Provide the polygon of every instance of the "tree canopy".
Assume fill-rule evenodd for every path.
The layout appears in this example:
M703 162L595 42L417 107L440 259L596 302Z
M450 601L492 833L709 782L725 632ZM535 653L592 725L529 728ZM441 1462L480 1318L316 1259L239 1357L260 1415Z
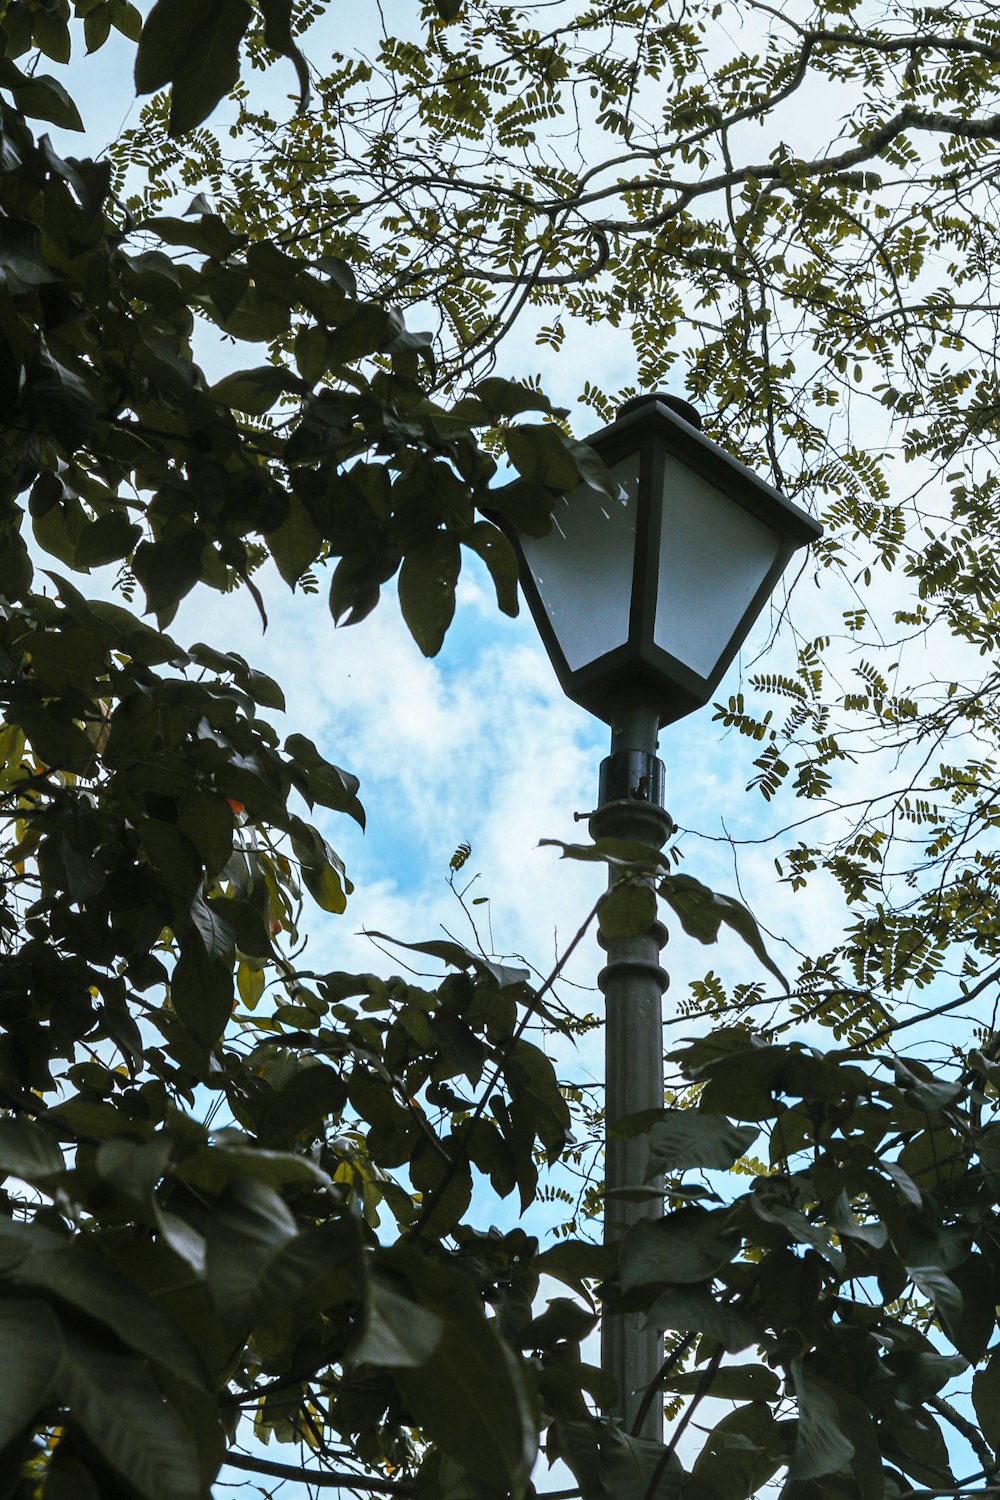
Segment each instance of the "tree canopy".
M1 784L5 813L0 992L0 1496L49 1500L204 1500L224 1463L265 1483L297 1475L370 1493L476 1500L531 1494L539 1450L566 1463L584 1500L744 1499L778 1477L788 1500L907 1500L992 1486L999 1468L997 1309L996 817L995 141L1000 34L991 6L725 3L510 6L441 0L349 54L321 4L274 0L158 0L145 18L125 0L8 0L0 6L0 499ZM823 933L777 1009L762 985L703 982L693 1000L712 1024L674 1053L670 1106L635 1123L667 1185L663 1220L635 1225L619 1247L476 1226L475 1179L526 1207L581 1132L600 1128L527 1031L574 1025L523 972L442 939L418 948L449 971L434 988L397 976L300 973L291 957L304 891L333 916L350 897L348 871L311 819L317 807L363 822L358 779L300 733L276 735L282 687L232 652L170 638L178 603L194 589L247 589L266 616L259 569L270 556L288 586L327 586L334 621L363 619L391 579L416 645L433 655L451 622L463 547L485 561L502 610L516 610L514 555L489 514L544 533L555 492L610 480L533 373L507 364L511 335L527 326L545 349L571 348L577 321L623 328L643 387L677 370L717 439L826 515L820 588L852 605L784 671L765 669L717 714L748 737L751 786L820 828L860 754L899 768L821 843L796 831L778 872L793 885L832 875L849 909L843 938ZM663 1446L635 1439L607 1417L615 1395L580 1347L601 1316L643 1311L666 1336L658 1388L673 1422ZM132 42L143 115L100 160L59 155L44 129L81 129L66 64L116 31ZM630 882L651 870L680 925L706 943L727 919L761 952L754 920L650 852L582 847L621 876L596 916L608 932L648 917ZM934 981L932 1012L971 1015L981 1034L920 1056L896 999ZM281 119L255 98L261 68L285 69L297 92ZM121 603L85 597L90 570L118 565ZM232 343L232 369L209 381L198 349L220 337ZM909 662L940 639L962 664L942 677ZM579 395L604 417L619 394L589 385ZM232 94L235 124L214 131L212 110ZM890 447L911 463L909 493L887 461ZM406 314L431 307L437 328L417 333Z

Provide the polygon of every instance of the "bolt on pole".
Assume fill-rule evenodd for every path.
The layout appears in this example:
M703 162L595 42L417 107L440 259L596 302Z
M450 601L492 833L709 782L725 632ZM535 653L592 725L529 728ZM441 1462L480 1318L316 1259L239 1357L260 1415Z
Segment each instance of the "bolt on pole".
M604 1243L617 1243L632 1224L641 1219L662 1217L662 1197L633 1202L614 1196L615 1189L642 1186L648 1159L646 1136L621 1139L613 1128L622 1117L650 1109L663 1109L664 1096L661 998L669 980L658 959L668 934L656 920L644 934L606 942L607 962L598 979L606 1004L606 1114ZM589 822L591 837L633 840L659 851L672 831L673 823L663 807L663 766L656 756L659 721L658 706L640 698L624 706L612 732L612 754L602 763L599 805ZM620 1395L615 1413L629 1433L633 1429L644 1394L657 1377L663 1360L663 1338L656 1329L644 1327L646 1313L606 1313L602 1321L601 1366L615 1377ZM654 1397L635 1436L663 1441L663 1402ZM662 1178L653 1178L646 1186L662 1188Z

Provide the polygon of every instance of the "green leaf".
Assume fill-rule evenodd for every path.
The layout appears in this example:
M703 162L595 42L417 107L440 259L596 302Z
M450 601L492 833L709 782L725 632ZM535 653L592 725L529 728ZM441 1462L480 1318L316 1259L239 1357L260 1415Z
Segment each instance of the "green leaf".
M67 447L71 448L86 440L93 432L98 417L98 405L94 393L79 373L56 360L43 340L40 339L36 370L32 382L32 394L44 414L43 420Z
M321 1135L327 1119L342 1109L347 1093L346 1086L336 1071L322 1063L301 1066L285 1083L266 1100L259 1114L256 1135L261 1144L266 1147L288 1142L302 1131L309 1130L311 1135Z
M577 466L581 480L590 488L618 503L621 487L596 451L584 442L573 442L571 446L571 451Z
M76 724L57 718L51 708L19 706L8 710L8 717L21 726L39 759L48 766L71 770L79 774L85 774L94 764L94 748L85 732Z
M163 1176L172 1154L173 1144L166 1134L158 1134L149 1140L140 1141L125 1135L116 1136L106 1141L99 1147L95 1157L95 1165L100 1176L149 1212L153 1210L153 1190Z
M321 326L310 324L299 329L294 342L293 351L296 366L302 378L311 388L327 370L330 360L331 340L328 331Z
M221 1037L232 1013L234 997L232 972L229 963L222 958L209 956L201 940L186 942L171 974L170 992L173 1008L189 1032L204 1045L211 1046Z
M800 1355L791 1362L791 1372L798 1403L798 1423L795 1446L790 1472L795 1480L819 1479L849 1470L854 1453L854 1445L844 1433L839 1405L831 1385L811 1372Z
M492 375L479 381L474 388L474 395L488 409L491 420L513 417L527 411L542 411L548 414L565 415L562 411L553 408L548 397L543 393L519 382Z
M964 1301L960 1289L939 1265L907 1265L906 1270L913 1283L932 1303L946 1330L952 1338L961 1323L964 1306Z
M0 1347L4 1351L0 1363L0 1451L28 1426L41 1408L48 1404L50 1392L63 1352L59 1325L50 1308L42 1301L20 1298L15 1301L5 1298L0 1301Z
M955 1486L956 1478L949 1464L948 1446L938 1423L926 1409L901 1409L897 1406L887 1411L880 1430L880 1443L884 1456L919 1483L941 1493L942 1485Z
M704 944L714 943L717 939L720 925L725 924L738 934L751 949L759 960L778 980L787 993L789 987L786 979L767 954L759 928L753 916L743 905L732 898L713 891L691 876L672 874L660 881L659 891L679 918L685 931Z
M57 63L66 64L71 58L71 42L67 18L54 11L37 10L33 18L33 38L35 43L46 56Z
M300 734L293 734L286 739L284 749L292 759L292 771L296 784L311 806L317 801L324 806L349 814L363 829L365 825L364 809L356 797L360 782L352 773L344 771L324 758L310 739Z
M182 245L190 247L222 261L246 244L246 236L232 231L218 214L204 213L192 218L185 217L157 216L144 220L138 227L142 230L154 233L162 240L172 245ZM237 303L249 283L245 278L240 281L241 290ZM218 280L217 274L210 283L215 286Z
M212 1299L221 1316L232 1326L250 1326L258 1311L266 1306L261 1284L270 1263L297 1235L298 1229L293 1216L275 1189L262 1181L250 1178L231 1182L208 1220L206 1269Z
M994 1451L1000 1450L1000 1351L992 1353L985 1368L975 1374L972 1384L972 1400L983 1435Z
M264 36L266 44L270 49L290 59L295 67L300 89L299 108L303 112L307 107L310 95L310 82L306 60L294 40L291 27L292 11L292 0L258 0L264 19Z
M598 1470L602 1494L617 1500L670 1500L678 1494L683 1472L675 1454L665 1457L667 1451L663 1444L627 1434L616 1426L602 1435Z
M197 849L209 875L217 874L229 860L233 848L234 816L226 797L212 793L193 790L182 794L177 803L177 825L179 830Z
M647 1179L657 1173L682 1171L693 1167L726 1170L749 1150L759 1133L755 1126L736 1126L722 1116L704 1113L696 1108L665 1110L665 1117L653 1123L650 1132L650 1155Z
M233 372L212 386L210 393L215 399L236 410L254 416L264 415L284 393L303 391L303 383L280 366L267 365L250 369Z
M116 561L131 554L143 533L139 525L130 521L126 513L115 511L100 517L87 525L76 544L74 562L76 567L83 569Z
M462 534L461 540L481 557L490 572L496 592L498 605L502 612L511 617L516 617L519 611L518 592L517 588L519 575L517 558L511 543L501 530L490 522L482 521L474 524L468 532Z
M284 519L275 529L265 532L265 541L282 576L289 585L294 586L309 567L317 560L322 548L322 539L309 513L297 496L293 493L288 495L288 510Z
M200 124L239 79L239 47L253 13L247 0L157 0L143 27L136 56L135 75L136 92L141 95L172 84L169 130L176 137Z
M212 902L205 899L203 892L199 890L195 895L190 908L191 921L202 940L208 960L230 958L236 945L236 934L234 928L214 906Z
M204 1500L198 1457L187 1430L157 1388L143 1362L100 1346L68 1328L63 1330L65 1352L55 1383L57 1399L71 1410L74 1419L107 1462L147 1500Z
M601 902L598 912L599 929L602 936L607 942L635 937L648 932L656 919L656 895L650 884L627 881L614 885Z
M162 628L173 619L179 604L202 575L202 555L207 539L199 528L188 528L176 536L159 542L142 542L136 550L132 565L134 573L146 592L148 609L155 614Z
M712 1496L714 1500L745 1500L759 1492L786 1458L783 1434L767 1405L756 1401L726 1415L708 1435L696 1459L692 1473L695 1493Z
M604 1280L613 1273L618 1249L613 1245L601 1245L583 1241L570 1240L553 1245L539 1254L535 1263L538 1270L560 1281L577 1291L583 1291L586 1283L591 1280Z
M376 1274L371 1279L366 1300L365 1322L360 1342L351 1353L353 1364L368 1364L394 1369L411 1368L425 1364L434 1352L442 1336L444 1321L438 1314L396 1291Z
M781 1383L778 1375L766 1366L757 1365L720 1365L712 1372L710 1381L706 1380L706 1370L693 1370L668 1376L663 1382L663 1389L689 1395L703 1390L709 1397L722 1399L772 1401L778 1398Z
M414 1419L443 1451L474 1475L497 1488L507 1488L516 1496L524 1492L537 1451L537 1428L528 1393L516 1362L483 1314L482 1305L470 1281L454 1268L434 1265L413 1252L398 1249L385 1254L385 1263L406 1278L415 1300L441 1320L444 1329L430 1356L420 1366L394 1369L394 1378Z
M683 1208L658 1220L641 1219L628 1230L622 1242L620 1256L620 1274L623 1291L643 1285L667 1282L684 1284L702 1281L716 1273L733 1258L740 1246L740 1234L724 1228L724 1219L717 1213L697 1207Z
M16 107L30 117L46 120L64 129L81 132L85 127L76 105L61 83L49 75L44 74L24 79L11 89Z
M658 1295L648 1315L647 1326L684 1332L698 1332L718 1341L730 1353L737 1353L759 1340L759 1330L751 1318L741 1310L725 1302L713 1293L710 1284L670 1285Z
M455 589L461 565L460 545L453 534L438 531L405 554L399 571L398 589L400 608L411 634L425 656L432 657L439 651L455 610Z
M310 893L323 910L338 914L346 910L347 896L352 888L344 876L342 863L331 847L317 831L296 818L292 823L292 845L305 883Z
M548 424L523 424L508 429L504 434L506 449L512 463L523 478L543 485L550 489L565 491L575 489L580 481L578 466L570 450L569 441L558 427Z
M286 1152L255 1149L240 1136L232 1137L225 1132L218 1132L212 1145L205 1145L183 1159L176 1169L176 1175L193 1186L213 1192L220 1192L237 1179L252 1179L276 1188L288 1185L298 1185L308 1189L330 1186L330 1179L324 1171L306 1157Z
M169 1367L182 1379L202 1390L206 1376L195 1349L168 1315L153 1300L97 1256L86 1251L78 1242L32 1254L13 1272L17 1284L45 1292L109 1327L121 1342L149 1358Z
M569 844L558 839L544 838L539 841L539 847L551 846L560 849L561 857L584 862L604 863L611 869L641 873L669 868L669 861L661 851L637 841L611 838L600 839L591 844L583 845Z
M11 1116L0 1120L0 1174L16 1176L30 1183L40 1182L64 1170L66 1164L59 1146L53 1137L38 1125L26 1119Z

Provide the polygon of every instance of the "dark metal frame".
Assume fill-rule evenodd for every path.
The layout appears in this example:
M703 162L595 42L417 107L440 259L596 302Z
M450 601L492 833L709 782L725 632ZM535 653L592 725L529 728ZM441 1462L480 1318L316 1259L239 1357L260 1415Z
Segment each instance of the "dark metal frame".
M623 705L634 702L638 694L657 700L661 725L675 721L707 703L766 602L794 551L822 536L822 528L814 519L709 439L656 396L631 403L613 424L585 440L609 466L640 450L636 550L628 642L575 672L569 668L525 559L515 527L496 517L517 551L522 589L565 695L613 726ZM653 642L662 523L663 469L667 456L675 457L776 532L784 540L777 558L736 625L711 674L700 676Z

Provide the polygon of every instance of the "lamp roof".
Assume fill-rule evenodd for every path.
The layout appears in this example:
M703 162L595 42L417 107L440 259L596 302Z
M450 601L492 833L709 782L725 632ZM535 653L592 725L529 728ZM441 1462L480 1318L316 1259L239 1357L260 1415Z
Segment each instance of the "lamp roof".
M701 417L689 402L660 392L634 397L624 403L615 421L584 440L608 463L613 463L648 440L659 442L667 451L798 546L819 540L823 527L800 507L701 432Z

